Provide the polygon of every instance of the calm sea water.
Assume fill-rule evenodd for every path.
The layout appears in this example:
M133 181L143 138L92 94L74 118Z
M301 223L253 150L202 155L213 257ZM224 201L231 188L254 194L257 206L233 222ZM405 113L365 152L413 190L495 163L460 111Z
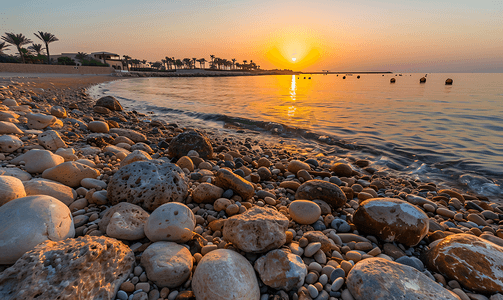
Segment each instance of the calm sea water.
M114 95L129 108L141 111L153 111L157 117L164 117L171 121L195 122L198 126L219 127L235 126L259 130L270 137L271 130L280 137L305 141L293 127L315 132L325 137L311 142L329 152L331 147L354 157L372 159L376 168L388 168L424 179L441 180L452 185L464 185L479 193L498 198L503 196L501 185L503 181L503 74L428 74L426 83L420 84L418 80L426 74L410 74L362 75L359 80L356 74L345 79L340 75L326 75L174 78L143 78L122 80L105 84L95 89L94 94ZM447 78L453 78L453 85L444 85ZM397 83L390 83L390 78L395 78Z

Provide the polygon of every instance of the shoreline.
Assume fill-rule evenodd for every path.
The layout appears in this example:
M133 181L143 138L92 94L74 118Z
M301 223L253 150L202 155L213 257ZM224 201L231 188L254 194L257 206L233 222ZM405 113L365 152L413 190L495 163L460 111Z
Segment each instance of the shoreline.
M72 76L64 78L21 78L21 84L10 83L1 93L20 102L1 111L17 112L18 117L7 117L26 132L10 135L21 136L22 146L0 158L1 170L12 169L28 170L29 163L9 163L32 149L44 149L64 155L65 161L86 160L99 175L92 175L94 187L80 182L70 186L76 193L68 206L75 222L75 236L99 237L112 235L123 243L135 256L134 271L120 282L112 292L119 299L128 298L135 292L145 298L194 299L194 292L198 293L196 272L173 289L164 287L143 261L142 254L156 241L145 236L131 240L115 234L100 222L117 205L110 191L115 173L125 169L124 162L147 162L154 159L176 162L183 172L187 182L186 193L182 200L193 214L196 239L183 242L190 251L190 258L200 269L206 256L216 250L233 249L253 264L261 280L251 288L260 290L260 294L295 299L353 299L350 272L360 261L379 259L395 261L404 256L413 261L435 246L435 241L462 234L503 246L503 207L481 195L477 197L466 192L440 189L434 182L424 182L369 168L370 161L333 161L293 144L265 143L256 135L237 132L226 135L216 132L201 131L206 138L194 137L179 145L180 149L197 148L199 154L189 153L173 157L171 149L179 135L193 131L165 120L157 120L144 113L101 108L87 93L87 87L118 79L105 76L78 78ZM279 283L267 276L275 270L264 271L256 265L259 259L268 259L264 251L250 251L237 240L233 240L223 227L224 220L245 215L250 209L269 211L278 224L285 221L287 230L281 229L277 236L286 235L282 243L271 237L279 250L297 255L305 269L293 273L303 282L296 288L280 292L274 288ZM405 241L388 241L357 222L355 216L363 201L376 198L400 200L425 215L429 224L416 244ZM447 295L482 296L459 278L449 278L429 266L420 273L434 284L441 283ZM28 111L57 116L47 128L26 129ZM309 182L315 182L322 193L315 191L298 196L300 190ZM47 145L38 135L56 130L59 136ZM413 230L393 223L395 233L414 236ZM312 200L301 204L300 217L291 204L302 199ZM309 221L302 221L313 207L320 211ZM11 270L0 266L0 285ZM51 148L51 143L74 149L74 153ZM144 202L134 202L154 215L155 209ZM207 143L214 154L206 156L200 145ZM64 178L41 176L67 185ZM225 176L238 179L229 185L223 184ZM68 116L64 116L51 106L63 107ZM0 87L17 78L2 80L0 75ZM334 270L343 270L343 277L332 275ZM135 221L143 220L137 215L127 215ZM40 178L41 172L32 172L32 178ZM496 294L488 289L482 294L491 295ZM332 191L323 190L328 183ZM259 239L268 238L265 231ZM319 244L320 249L308 255ZM360 289L365 287L364 282L358 284ZM17 202L15 197L7 202ZM392 279L400 283L400 277ZM241 286L231 287L239 290Z

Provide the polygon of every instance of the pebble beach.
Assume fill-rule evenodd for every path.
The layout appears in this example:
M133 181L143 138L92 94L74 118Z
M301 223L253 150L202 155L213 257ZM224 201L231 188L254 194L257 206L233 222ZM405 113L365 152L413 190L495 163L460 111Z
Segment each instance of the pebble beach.
M57 78L0 78L0 292L0 299L118 299L122 300L199 299L315 299L319 300L420 299L503 300L503 203L466 190L452 189L374 168L369 160L327 156L291 145L267 142L258 135L223 134L127 109L111 95L94 100L87 92L87 87L119 78L107 76L70 76Z

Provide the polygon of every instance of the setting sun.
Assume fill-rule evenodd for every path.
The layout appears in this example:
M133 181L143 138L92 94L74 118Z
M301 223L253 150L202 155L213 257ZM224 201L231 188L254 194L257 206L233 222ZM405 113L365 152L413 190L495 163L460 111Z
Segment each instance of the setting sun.
M293 56L292 61L295 62L296 60L295 56L294 58Z

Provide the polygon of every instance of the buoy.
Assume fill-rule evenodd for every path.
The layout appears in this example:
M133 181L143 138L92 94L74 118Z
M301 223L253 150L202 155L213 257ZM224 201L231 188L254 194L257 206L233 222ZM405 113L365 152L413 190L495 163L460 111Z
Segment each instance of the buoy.
M305 79L306 79L306 77L302 78Z
M424 77L423 77L420 79L420 83L425 83L426 82L426 78Z
M357 79L360 79L360 75L359 76L358 74Z
M346 79L346 76L341 77L344 79Z
M390 83L395 83L396 79L395 78L391 78L390 81Z
M337 73L337 78L339 76Z
M445 84L448 85L452 85L453 81L451 78L447 78L449 79L446 79Z
M311 79L311 77L308 77L308 79Z

